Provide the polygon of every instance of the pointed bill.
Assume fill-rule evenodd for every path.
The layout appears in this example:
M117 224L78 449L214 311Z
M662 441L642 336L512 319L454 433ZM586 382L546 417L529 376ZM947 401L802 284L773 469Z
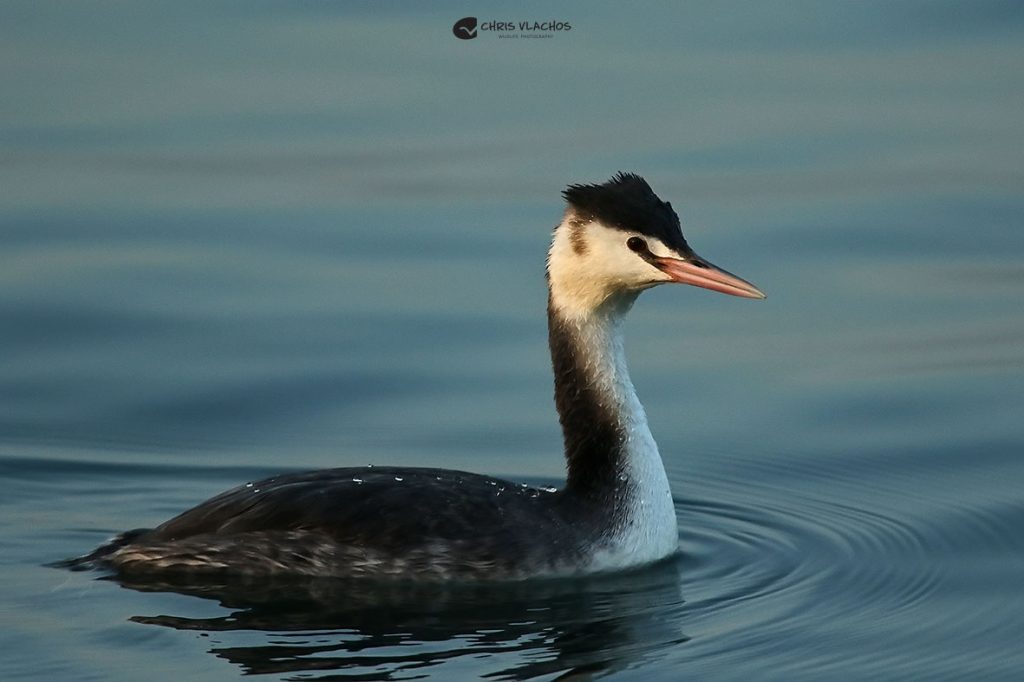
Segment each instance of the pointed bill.
M655 258L653 262L658 268L671 277L672 282L691 285L735 296L754 299L765 299L766 295L751 283L716 266L693 253L685 259L665 257Z

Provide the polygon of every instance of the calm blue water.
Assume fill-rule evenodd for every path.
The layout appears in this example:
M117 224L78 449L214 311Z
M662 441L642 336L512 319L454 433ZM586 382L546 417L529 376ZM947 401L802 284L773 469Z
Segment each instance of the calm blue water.
M1015 2L771 3L600 8L581 2L509 7L492 3L290 3L186 4L5 2L0 9L0 679L221 680L248 673L281 680L555 679L571 670L625 680L1021 679L1024 670L1024 163L1024 10ZM545 342L543 258L566 183L603 180L619 169L639 171L680 210L688 239L703 256L757 283L770 297L760 304L681 287L645 293L628 322L632 372L663 452L677 501L681 555L652 570L600 579L496 588L417 590L359 585L132 585L40 566L89 549L118 530L154 524L243 480L281 471L372 463L443 466L553 483L563 473ZM544 38L455 40L450 25L470 12L483 19L567 20L573 30Z

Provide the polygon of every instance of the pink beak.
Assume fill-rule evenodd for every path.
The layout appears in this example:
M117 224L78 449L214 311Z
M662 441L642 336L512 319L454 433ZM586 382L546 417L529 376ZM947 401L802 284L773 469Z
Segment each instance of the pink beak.
M655 266L671 277L672 282L692 285L735 296L754 299L765 299L766 295L752 284L716 266L692 253L686 260L667 257L657 257L651 260Z

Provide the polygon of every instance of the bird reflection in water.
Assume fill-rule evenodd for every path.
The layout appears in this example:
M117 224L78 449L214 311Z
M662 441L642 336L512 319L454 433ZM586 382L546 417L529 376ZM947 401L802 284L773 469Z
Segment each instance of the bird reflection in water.
M507 584L423 584L321 579L198 579L161 577L157 580L110 576L126 588L146 592L170 592L218 601L230 613L205 618L182 615L133 616L134 622L218 635L209 652L239 666L245 674L297 674L303 679L338 680L393 680L432 675L448 675L447 666L474 677L519 680L559 674L558 679L586 679L592 673L605 674L660 657L673 645L689 640L682 632L683 602L680 584L680 559L673 558L641 570L584 579L536 581ZM234 634L259 632L259 642L239 636L245 643L229 643Z

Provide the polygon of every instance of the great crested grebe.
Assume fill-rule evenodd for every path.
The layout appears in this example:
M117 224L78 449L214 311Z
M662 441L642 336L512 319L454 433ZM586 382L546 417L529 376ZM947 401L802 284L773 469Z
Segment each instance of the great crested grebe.
M356 467L280 475L229 490L152 529L126 531L88 555L66 563L73 566L104 566L132 576L176 573L400 578L415 580L507 580L597 572L646 564L676 551L678 534L673 502L664 466L627 371L621 332L622 320L642 290L664 283L684 283L744 298L765 298L758 288L698 257L684 239L676 213L636 174L620 173L604 184L572 185L563 192L568 207L553 236L547 264L549 342L554 373L555 401L564 435L567 480L563 489L528 487L477 474L432 468Z

